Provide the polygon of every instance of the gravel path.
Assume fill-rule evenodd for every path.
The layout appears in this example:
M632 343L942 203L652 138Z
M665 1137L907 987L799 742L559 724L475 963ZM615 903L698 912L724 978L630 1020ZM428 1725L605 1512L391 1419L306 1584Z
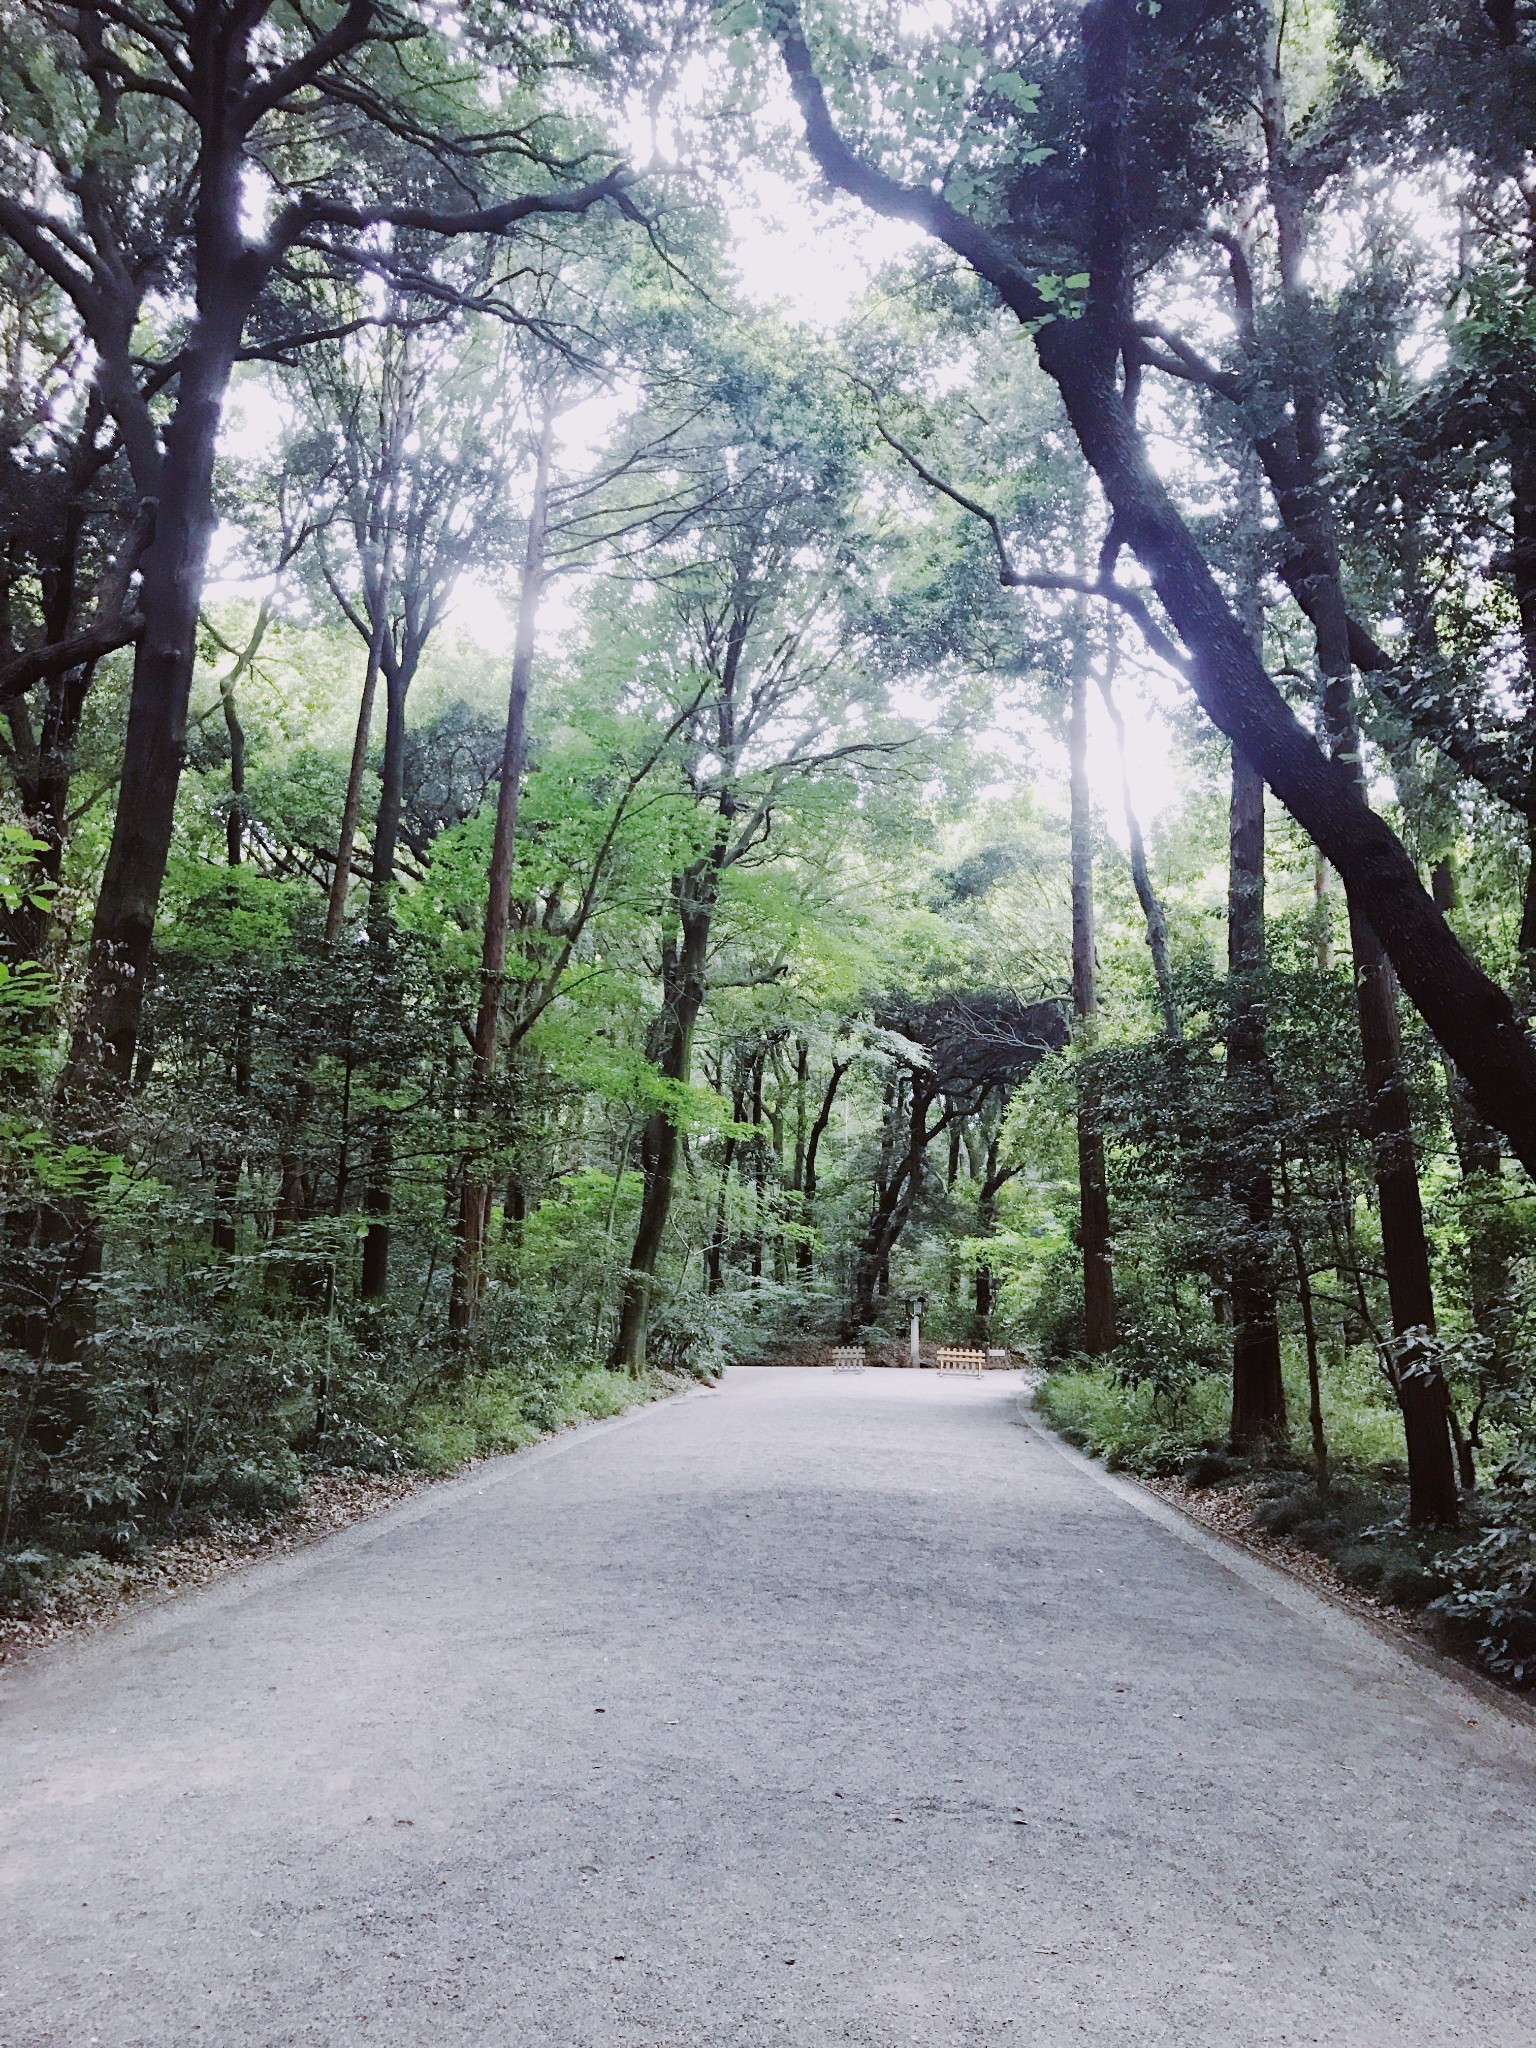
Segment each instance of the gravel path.
M702 1393L555 1441L9 1677L0 1690L0 2045L48 2048L321 2048L820 2048L820 2044L1234 2048L1316 2042L1332 2048L1529 2047L1536 1980L1536 1733L1255 1562L1184 1530L1170 1510L1096 1472L1024 1423L1016 1378L746 1370Z

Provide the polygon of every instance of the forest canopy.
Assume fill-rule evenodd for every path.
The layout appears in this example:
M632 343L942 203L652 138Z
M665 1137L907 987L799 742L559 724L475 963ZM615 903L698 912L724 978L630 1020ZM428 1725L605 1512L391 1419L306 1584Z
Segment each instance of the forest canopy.
M1536 1653L1536 1422L1532 1374L1536 1048L1536 20L1522 0L1071 0L498 5L0 0L0 584L1 1600L24 1605L80 1556L124 1556L210 1517L273 1514L324 1470L446 1464L623 1398L659 1371L713 1377L731 1360L901 1359L916 1300L927 1338L1027 1359L1058 1422L1125 1463L1255 1483L1262 1511L1351 1545L1364 1583L1391 1556L1490 1664L1519 1675Z

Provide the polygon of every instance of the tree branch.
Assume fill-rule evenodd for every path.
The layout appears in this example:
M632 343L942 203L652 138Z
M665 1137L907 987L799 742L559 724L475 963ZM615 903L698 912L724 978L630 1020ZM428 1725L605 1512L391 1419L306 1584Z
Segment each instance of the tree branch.
M90 663L134 641L143 628L143 618L135 612L100 621L76 635L13 656L0 663L0 705L21 696L40 681Z
M338 20L303 53L242 95L236 117L241 131L247 133L268 113L305 86L315 84L327 68L359 46L366 39L376 16L375 0L351 0Z
M406 204L353 205L310 195L292 204L276 222L263 252L272 263L303 234L315 226L338 226L357 230L386 225L453 237L470 233L501 234L536 215L576 215L609 198L622 205L629 189L638 179L635 171L620 165L597 180L563 191L527 194L497 204L450 212Z

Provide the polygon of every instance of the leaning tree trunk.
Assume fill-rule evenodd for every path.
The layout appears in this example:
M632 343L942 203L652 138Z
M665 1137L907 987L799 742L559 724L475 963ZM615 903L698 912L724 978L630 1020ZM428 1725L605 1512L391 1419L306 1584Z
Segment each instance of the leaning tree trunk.
M994 1130L988 1142L978 1189L976 1236L983 1241L994 1235L997 1219L997 1198L1003 1187L1020 1169L999 1164L1000 1130ZM990 1320L999 1300L999 1290L995 1273L984 1253L978 1260L974 1274L974 1327L977 1340L985 1343L990 1333Z
M338 851L328 896L324 934L327 945L335 944L341 936L354 863L357 830L361 809L361 798L371 734L375 698L387 623L382 601L379 614L372 627L338 837Z
M810 1276L814 1270L815 1261L812 1235L818 1186L819 1147L829 1126L839 1085L851 1062L839 1062L834 1059L828 1084L806 1140L801 1181L801 1215L802 1233L796 1248L796 1267L802 1276Z
M900 1117L905 1107L906 1138L898 1153L894 1140L883 1148L891 1163L878 1180L876 1205L854 1258L850 1333L858 1337L875 1319L879 1297L887 1291L890 1257L923 1190L927 1149L946 1119L930 1130L927 1118L934 1099L930 1076L916 1068L908 1071L906 1085L893 1091L890 1116Z
M1003 234L962 214L926 188L904 186L855 155L838 132L791 0L781 0L778 39L813 153L829 182L883 213L922 225L975 269L1033 334L1042 366L1058 388L1073 432L1109 503L1117 543L1136 554L1188 654L1187 672L1198 701L1220 730L1242 751L1355 893L1411 999L1473 1088L1483 1115L1505 1133L1520 1160L1536 1174L1536 1052L1506 993L1476 967L1437 912L1407 851L1341 764L1328 758L1276 688L1225 598L1201 549L1150 462L1119 382L1131 303L1126 237L1127 76L1131 41L1142 18L1126 0L1095 0L1081 12L1085 70L1094 98L1085 135L1084 197L1091 227L1090 290L1082 318L1064 322L1039 293L1034 266L1018 261Z
M1079 631L1073 651L1069 715L1072 960L1072 994L1079 1050L1088 1053L1077 1068L1077 1125L1080 1204L1080 1245L1083 1265L1084 1351L1096 1357L1113 1350L1117 1340L1115 1287L1112 1262L1106 1161L1099 1089L1090 1065L1093 1027L1097 1009L1093 903L1092 825L1087 774L1087 698L1089 659L1085 637Z

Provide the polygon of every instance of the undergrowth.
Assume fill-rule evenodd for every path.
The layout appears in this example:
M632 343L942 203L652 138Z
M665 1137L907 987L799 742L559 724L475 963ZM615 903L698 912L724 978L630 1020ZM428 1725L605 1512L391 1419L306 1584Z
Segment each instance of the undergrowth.
M34 1517L26 1532L0 1544L0 1617L23 1619L47 1610L86 1608L111 1594L129 1562L152 1554L158 1545L236 1526L275 1527L324 1474L449 1473L475 1459L515 1451L562 1427L616 1415L667 1390L667 1381L655 1375L637 1379L593 1365L569 1367L547 1360L518 1367L496 1365L459 1377L438 1374L429 1381L407 1374L386 1389L332 1372L322 1391L265 1412L263 1429L241 1438L209 1429L206 1456L188 1455L169 1504L153 1497L151 1486L81 1488L69 1509Z

